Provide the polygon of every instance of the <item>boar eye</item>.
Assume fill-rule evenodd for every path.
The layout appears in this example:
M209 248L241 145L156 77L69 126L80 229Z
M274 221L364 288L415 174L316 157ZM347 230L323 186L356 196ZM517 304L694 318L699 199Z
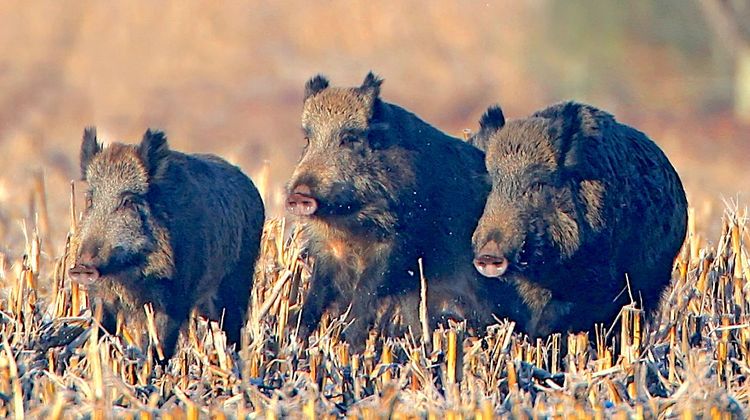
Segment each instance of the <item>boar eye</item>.
M341 140L341 145L350 145L356 143L360 141L360 137L352 133L346 133L342 135Z
M136 210L137 208L137 201L135 196L129 195L127 195L122 198L119 208L121 209L132 210Z
M310 143L310 138L307 136L304 137L305 143L305 147L308 147Z
M92 207L93 203L93 199L92 194L91 192L87 192L85 195L85 205L86 209L90 209Z

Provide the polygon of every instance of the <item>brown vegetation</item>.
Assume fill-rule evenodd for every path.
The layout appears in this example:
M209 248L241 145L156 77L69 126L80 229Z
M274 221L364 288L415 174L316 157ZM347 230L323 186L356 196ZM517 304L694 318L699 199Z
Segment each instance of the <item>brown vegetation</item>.
M493 413L665 416L747 416L750 326L750 231L746 212L725 211L721 200L750 192L749 151L750 126L731 117L735 85L734 62L709 32L696 2L639 0L625 9L615 0L555 0L478 2L406 1L388 6L364 0L319 2L165 2L156 7L148 0L121 2L8 1L0 2L0 313L0 415L39 417L207 417L349 415L372 419L379 414L490 418ZM123 324L115 337L95 328L100 315L88 307L88 296L64 277L71 262L65 238L81 207L69 209L69 183L77 177L77 146L70 143L86 124L97 124L105 141L136 137L146 125L168 130L180 150L216 152L253 174L273 214L280 214L281 189L301 151L299 121L302 81L320 71L343 83L357 81L372 68L395 86L388 98L413 110L451 134L472 126L488 103L501 102L510 115L525 115L549 103L572 98L613 111L621 121L647 132L672 159L694 208L688 243L680 255L670 294L659 313L658 329L647 331L638 312L626 307L621 329L604 339L560 336L531 341L513 333L515 325L503 322L478 339L454 324L436 332L424 347L409 339L369 340L363 354L355 354L338 338L345 324L325 318L310 350L301 349L292 337L310 270L298 239L285 240L283 219L267 222L253 305L253 316L239 351L227 349L223 334L203 319L192 320L189 334L167 372L153 363L153 347L147 355L135 350L143 335L155 335ZM570 354L557 353L564 339Z
M85 292L68 284L64 268L71 256L59 259L54 267L43 263L37 232L29 232L25 256L3 273L5 295L0 301L2 320L0 327L0 416L23 412L32 417L65 418L80 415L103 418L109 415L137 417L171 416L193 418L206 415L242 417L253 413L271 418L350 415L366 419L386 413L399 417L418 415L490 418L498 413L593 416L621 414L633 416L678 415L687 416L747 415L748 402L746 374L750 360L750 297L744 285L750 278L750 228L747 224L747 212L730 208L722 220L722 233L714 247L703 244L691 223L688 240L676 263L677 272L654 329L646 327L640 312L627 305L621 313L622 330L608 332L605 326L590 335L554 336L532 340L514 333L514 322L503 321L490 329L485 337L472 337L462 325L452 324L433 332L429 344L419 344L409 337L384 340L371 335L362 354L353 354L339 336L346 325L339 319L324 319L309 348L303 350L294 337L302 298L311 270L303 257L304 245L294 231L286 240L284 219L271 219L266 224L253 301L253 314L238 352L228 347L216 324L193 318L187 337L166 370L154 364L153 327L146 332L131 328L126 321L115 336L106 335L97 327L101 314L88 308ZM152 345L146 355L136 349L144 333L151 338ZM50 275L54 288L45 293L38 284ZM567 340L568 354L560 354L561 340Z

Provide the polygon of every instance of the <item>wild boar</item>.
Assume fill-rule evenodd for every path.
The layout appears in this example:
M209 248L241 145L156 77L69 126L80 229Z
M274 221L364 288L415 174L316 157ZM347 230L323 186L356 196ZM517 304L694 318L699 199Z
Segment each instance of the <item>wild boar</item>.
M488 308L482 279L472 269L471 235L481 214L489 190L482 152L465 142L442 133L412 113L380 99L381 80L370 72L358 88L333 88L323 76L312 77L306 84L301 128L307 145L288 185L287 211L302 219L310 250L315 259L311 284L302 308L300 334L304 338L316 328L325 310L341 313L350 306L353 323L346 332L346 340L355 348L361 347L370 329L374 326L379 305L384 302L391 314L396 310L415 334L420 331L417 313L420 279L418 259L422 257L427 280L431 324L437 323L448 311L451 316L481 325L492 322L492 312L479 309ZM515 306L507 303L496 307L502 311Z
M259 193L252 182L240 169L213 155L190 155L170 150L163 132L147 130L139 146L116 143L103 147L97 139L95 128L84 130L80 159L82 179L87 181L86 204L75 241L78 245L75 266L68 271L72 280L86 285L91 296L103 304L103 326L114 333L117 312L121 312L129 323L145 329L144 305L149 303L153 306L159 337L167 359L173 354L180 330L186 323L193 308L215 320L222 319L229 342L238 342L247 309L264 219L264 208Z
M533 337L557 332L588 330L597 322L612 322L623 304L629 303L626 278L635 301L648 313L656 308L663 289L669 284L674 260L685 238L687 219L687 202L679 176L659 147L642 132L616 121L612 115L588 105L566 102L542 110L527 118L506 122L501 109L493 106L481 117L480 130L470 141L486 151L486 166L492 180L492 187L483 214L473 235L474 265L481 274L513 284L533 314L526 328Z

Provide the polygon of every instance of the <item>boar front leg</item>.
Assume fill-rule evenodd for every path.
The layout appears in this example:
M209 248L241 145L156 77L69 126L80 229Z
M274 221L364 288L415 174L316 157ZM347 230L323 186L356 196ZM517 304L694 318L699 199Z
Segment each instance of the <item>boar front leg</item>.
M317 328L323 314L331 305L338 295L338 292L334 286L335 276L329 267L324 267L316 262L311 280L301 311L298 337L304 341L308 338L311 333Z
M397 299L414 291L404 290L399 291L387 290L387 279L391 277L389 269L384 268L384 262L373 264L364 271L352 292L351 306L349 318L353 321L345 331L345 339L352 351L357 352L364 349L366 339L377 318L378 306L386 300L391 300L403 307L403 302L409 299ZM400 311L412 311L417 314L418 306L411 308L400 307ZM410 300L418 304L418 299ZM410 318L418 320L418 315Z

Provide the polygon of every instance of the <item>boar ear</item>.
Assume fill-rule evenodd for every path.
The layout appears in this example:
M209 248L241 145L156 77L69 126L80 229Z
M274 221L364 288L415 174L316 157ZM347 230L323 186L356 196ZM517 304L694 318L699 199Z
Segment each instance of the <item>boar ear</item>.
M475 133L466 141L471 145L479 149L486 154L487 152L487 135L479 135L484 133Z
M84 129L84 130L80 155L80 159L81 179L86 181L86 174L87 168L92 158L102 150L102 147L97 138L96 129L93 125Z
M366 76L362 84L359 89L361 92L369 94L376 98L379 97L380 91L380 87L384 80L380 78L371 71L366 75Z
M558 164L563 167L572 167L576 165L579 156L578 149L579 138L583 133L582 123L585 116L586 109L579 104L572 102L568 102L561 105L555 112L545 116L551 119L551 124L549 128L549 135L555 150L557 154Z
M142 161L146 167L151 177L158 177L166 163L166 159L169 153L169 150L166 137L163 132L157 130L153 131L149 128L144 135L138 150Z
M390 109L380 100L376 99L372 106L372 113L368 122L368 130L367 135L370 146L374 149L379 149L388 147L396 138L389 132L390 124L387 122L393 120L393 118L388 116L391 115Z
M312 78L307 81L305 85L304 100L306 100L310 97L329 87L329 82L325 76L318 74Z
M485 113L481 117L479 122L480 126L480 131L495 131L501 129L505 124L505 118L502 110L499 105L496 104L488 108Z

